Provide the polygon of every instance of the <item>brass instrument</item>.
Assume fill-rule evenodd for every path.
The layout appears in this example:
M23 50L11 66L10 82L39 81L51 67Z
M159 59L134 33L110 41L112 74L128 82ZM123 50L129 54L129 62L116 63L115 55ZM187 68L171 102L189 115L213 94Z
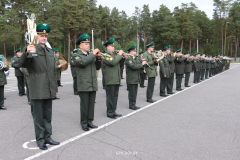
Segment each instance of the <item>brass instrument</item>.
M97 52L102 55L102 59L111 60L112 61L114 57L114 55L110 55L102 53L103 52Z
M127 58L131 56L131 58L132 56L134 60L136 57L136 55L132 55L127 53L124 53L124 56L127 56Z
M8 65L7 59L2 55L0 55L0 69L1 71L4 67L4 65Z
M61 56L57 63L57 65L61 65L62 66L59 70L62 72L67 70L68 68L68 64L66 60L65 56Z
M152 55L153 59L156 59L157 63L158 62L165 57L164 56L164 55L162 51L158 51L153 54Z

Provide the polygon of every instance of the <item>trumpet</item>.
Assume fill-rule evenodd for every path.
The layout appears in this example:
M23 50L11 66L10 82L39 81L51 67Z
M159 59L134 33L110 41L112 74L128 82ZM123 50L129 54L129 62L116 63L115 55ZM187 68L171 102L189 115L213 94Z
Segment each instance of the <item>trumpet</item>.
M132 55L127 53L124 53L124 56L131 57L129 56L133 57L134 60L136 57L136 55Z
M113 58L113 55L111 55L105 54L101 52L97 52L102 55L102 59L111 60L113 60L114 56Z

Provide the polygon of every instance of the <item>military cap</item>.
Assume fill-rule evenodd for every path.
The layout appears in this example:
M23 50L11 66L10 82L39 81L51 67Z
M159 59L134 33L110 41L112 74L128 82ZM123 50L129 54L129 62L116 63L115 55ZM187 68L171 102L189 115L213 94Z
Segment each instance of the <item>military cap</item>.
M163 47L162 51L165 51L169 49L168 46L164 48Z
M143 51L138 54L143 54L145 52Z
M188 51L183 54L185 55L191 53Z
M48 35L48 34L50 31L50 26L48 24L44 23L41 23L37 25L36 30L37 34L41 34Z
M20 48L16 50L15 49L14 53L20 52L21 50L21 48Z
M56 50L55 53L59 53L59 50Z
M103 44L104 46L113 45L114 45L115 39L113 38L107 41L107 42Z
M200 52L197 52L196 55L200 54Z
M53 53L55 51L57 50L54 48L52 48Z
M171 45L168 45L167 47L168 49L171 48Z
M181 49L180 49L176 51L176 53L181 52Z
M136 45L135 44L133 45L126 51L130 52L131 50L135 50L136 49Z
M86 34L82 34L77 40L76 45L80 45L80 43L89 43L90 42L89 39L89 35L85 33Z
M154 42L149 43L151 44L146 45L147 48L153 46L154 46Z

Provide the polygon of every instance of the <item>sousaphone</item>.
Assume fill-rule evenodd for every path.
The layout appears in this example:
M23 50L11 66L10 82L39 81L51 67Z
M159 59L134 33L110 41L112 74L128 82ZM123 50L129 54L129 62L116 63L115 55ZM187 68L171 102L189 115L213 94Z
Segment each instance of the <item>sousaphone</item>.
M57 65L62 65L62 66L59 70L62 72L67 70L68 68L68 64L66 60L65 56L61 56L57 63Z

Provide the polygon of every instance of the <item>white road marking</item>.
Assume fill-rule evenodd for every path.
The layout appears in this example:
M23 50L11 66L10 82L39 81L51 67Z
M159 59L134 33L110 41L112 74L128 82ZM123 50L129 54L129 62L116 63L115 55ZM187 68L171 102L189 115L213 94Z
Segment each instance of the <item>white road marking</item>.
M37 147L28 147L28 144L32 142L35 142L37 140L32 140L29 142L25 142L22 146L24 147L22 148L33 150L40 149ZM48 146L50 144L45 144Z
M167 99L177 95L187 90L197 86L210 80L211 80L216 77L238 66L235 66L226 71L218 74L213 77L202 82L194 85L189 88L187 88L180 92L175 93L174 95L170 95L167 97L157 101L154 103L148 105L130 113L117 119L107 123L100 126L96 129L94 129L76 136L65 141L60 143L60 145L54 146L48 149L49 150L42 151L36 154L25 159L26 160L30 160L38 157L52 151L61 147L69 143L79 139L92 133L104 128L113 124L119 121L135 114L152 106Z

